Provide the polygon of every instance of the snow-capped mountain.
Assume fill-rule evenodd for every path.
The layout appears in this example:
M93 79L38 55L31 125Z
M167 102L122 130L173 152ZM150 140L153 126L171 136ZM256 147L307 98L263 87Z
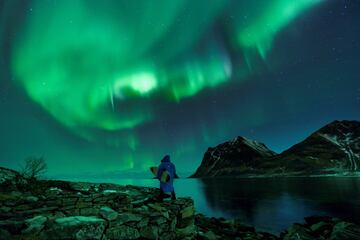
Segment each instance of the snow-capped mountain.
M244 137L237 137L231 141L221 144L213 148L208 148L208 149L203 158L203 160L200 166L192 177L208 177L219 176L234 175L234 174L247 172L249 170L253 170L257 169L261 162L263 158L265 158L276 155L276 153L270 150L262 143L248 139Z
M293 146L279 155L267 148L264 144L242 137L238 137L233 140L208 149L204 156L200 166L192 177L236 176L253 175L312 175L353 173L360 170L360 121L334 121L313 133L303 141Z
M277 156L276 158L286 171L310 171L324 173L334 173L346 171L360 171L360 121L334 121L315 132L303 141L295 145Z

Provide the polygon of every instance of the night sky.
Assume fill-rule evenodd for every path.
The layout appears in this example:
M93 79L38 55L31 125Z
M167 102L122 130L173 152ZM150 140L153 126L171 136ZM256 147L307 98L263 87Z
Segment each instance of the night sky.
M227 0L204 1L200 0L105 0L1 0L0 8L0 165L16 169L27 156L42 156L47 160L49 176L70 175L136 172L147 171L149 167L158 164L162 156L169 153L182 176L192 173L198 167L207 148L231 139L239 135L263 142L274 151L279 152L302 140L312 132L335 119L360 119L360 1L322 0Z

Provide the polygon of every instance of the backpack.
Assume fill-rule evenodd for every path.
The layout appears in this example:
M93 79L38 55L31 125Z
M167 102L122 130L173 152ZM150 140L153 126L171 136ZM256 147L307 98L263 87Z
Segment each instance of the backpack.
M168 170L164 169L163 170L163 171L160 177L160 181L164 183L168 183L169 182L171 178L170 176L170 172Z

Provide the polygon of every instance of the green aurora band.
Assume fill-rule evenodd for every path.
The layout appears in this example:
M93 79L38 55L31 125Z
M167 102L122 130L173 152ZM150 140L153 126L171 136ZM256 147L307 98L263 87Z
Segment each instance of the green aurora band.
M178 0L138 0L134 1L124 0L103 1L87 0L63 0L49 4L43 4L43 0L34 0L23 27L12 49L12 68L16 81L23 87L32 100L41 105L52 117L75 133L89 140L93 140L92 131L125 131L124 140L133 151L139 142L132 130L154 120L155 101L165 101L171 104L177 104L183 100L195 96L204 90L214 88L232 81L244 79L251 71L249 66L255 57L265 60L276 34L300 14L321 0L284 0L232 1L218 0L210 1ZM230 55L234 52L243 57L243 63L235 62ZM219 33L219 23L227 24L223 29L226 33ZM108 143L114 145L114 140ZM116 145L123 144L117 141Z

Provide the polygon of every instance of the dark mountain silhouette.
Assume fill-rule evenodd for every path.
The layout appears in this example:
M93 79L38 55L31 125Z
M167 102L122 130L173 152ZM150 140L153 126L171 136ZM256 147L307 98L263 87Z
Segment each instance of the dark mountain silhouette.
M202 163L192 177L238 176L258 175L305 175L338 174L353 173L360 170L360 121L334 121L313 133L303 141L293 146L280 154L276 154L267 148L264 144L242 137L238 137L233 140L219 145L214 148L209 148L205 154Z

